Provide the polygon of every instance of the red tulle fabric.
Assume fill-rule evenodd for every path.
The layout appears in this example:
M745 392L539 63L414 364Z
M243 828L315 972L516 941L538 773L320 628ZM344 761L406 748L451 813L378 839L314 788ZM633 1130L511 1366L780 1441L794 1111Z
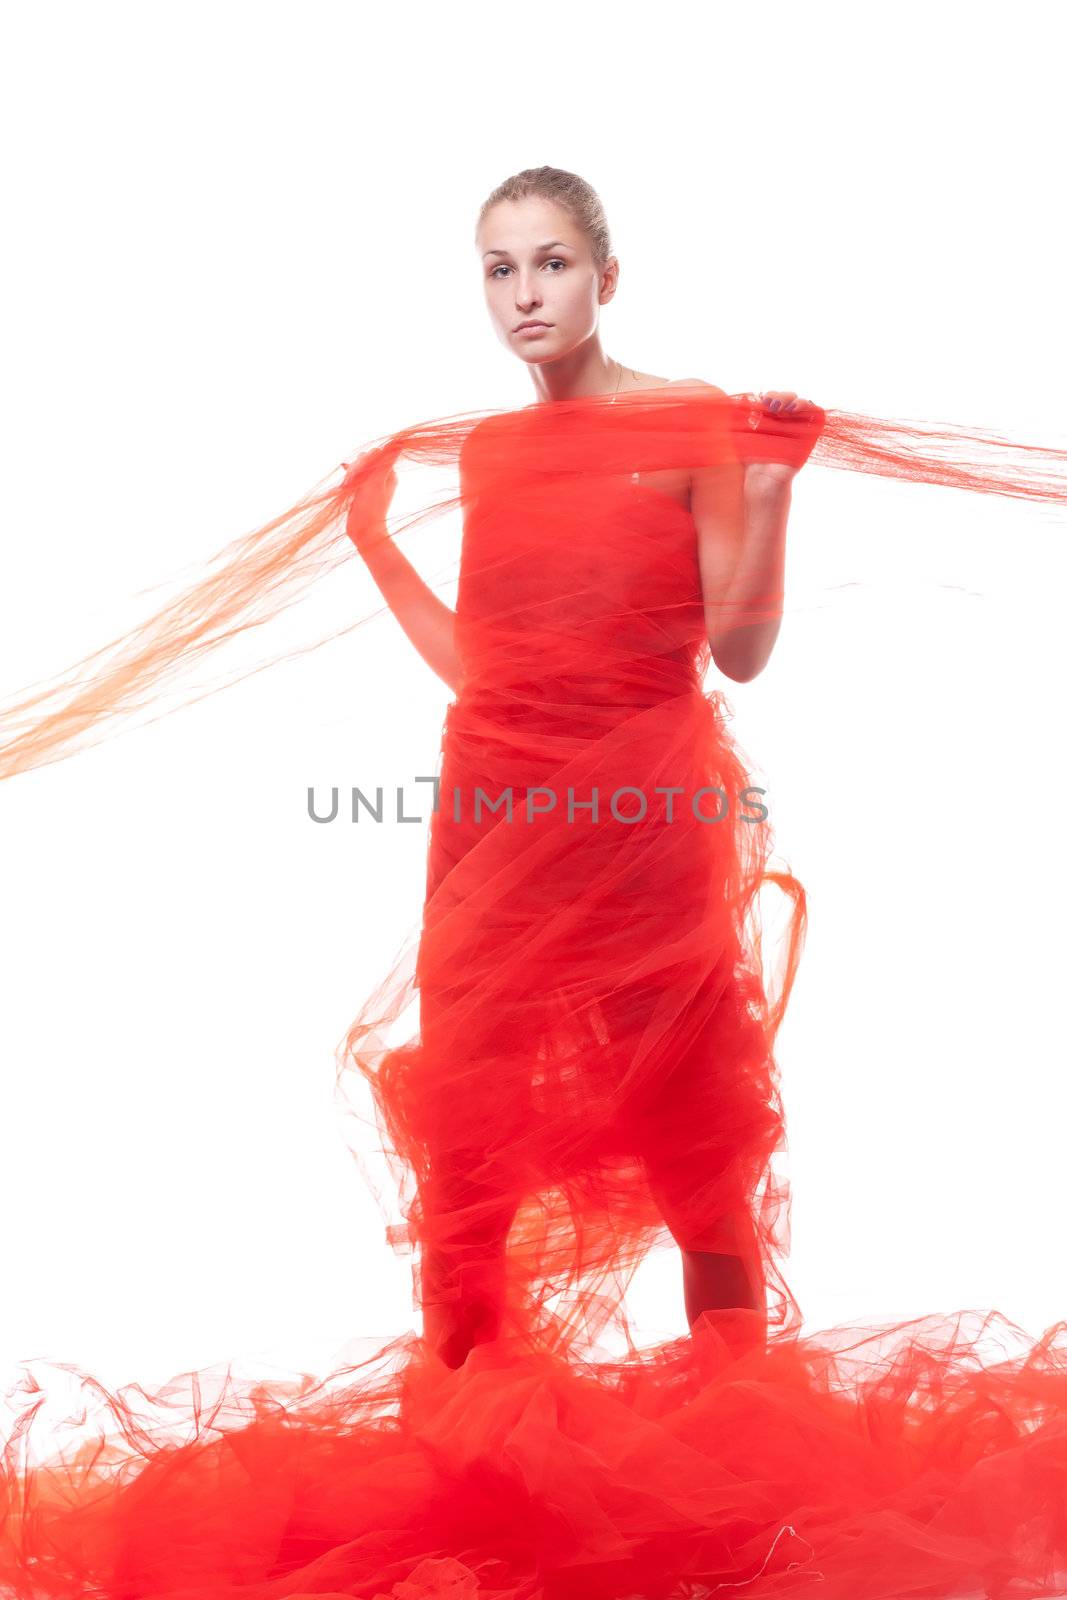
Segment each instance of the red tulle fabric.
M339 522L359 481L402 457L459 468L459 495L435 503L464 517L455 635L464 677L444 722L419 934L362 1007L339 1051L340 1087L369 1085L399 1194L391 1244L411 1254L424 1326L326 1377L240 1384L229 1371L188 1374L157 1394L106 1391L101 1425L74 1418L71 1448L36 1460L31 1425L45 1392L28 1378L4 1456L0 1583L14 1596L234 1597L358 1596L378 1600L682 1600L735 1593L845 1600L1056 1595L1067 1588L1067 1323L1032 1341L995 1310L942 1313L904 1323L807 1332L780 1265L788 1252L789 1186L774 1158L787 1148L775 1042L804 942L805 890L773 861L774 841L721 692L706 689L709 618L692 512L670 489L678 474L709 471L717 488L719 554L735 560L745 533L744 472L752 460L823 463L1059 503L1067 497L1062 455L967 432L822 413L798 422L709 389L675 388L452 419L396 434L344 480L225 553L221 567L102 659L14 707L2 751L6 775L70 754L100 722L135 711L182 660L222 641L344 552ZM739 1258L757 1306L703 1312L688 1335L646 1348L633 1343L623 1296L641 1258L671 1238L688 1250ZM734 614L728 585L714 603L716 628L766 620L772 599ZM771 950L763 930L772 905L785 930ZM626 1356L605 1355L607 1334L626 1336Z

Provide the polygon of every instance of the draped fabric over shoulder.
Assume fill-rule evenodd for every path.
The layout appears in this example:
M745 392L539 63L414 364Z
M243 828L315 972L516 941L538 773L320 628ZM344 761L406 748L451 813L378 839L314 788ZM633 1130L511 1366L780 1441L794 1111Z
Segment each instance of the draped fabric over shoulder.
M789 1244L784 1114L775 1043L804 943L805 888L784 866L722 692L705 687L712 636L775 616L776 597L703 592L693 512L670 487L680 474L706 473L718 568L733 569L745 534L743 470L754 459L818 464L1063 505L1065 454L973 430L820 411L800 422L700 385L672 387L434 420L377 442L355 470L221 553L211 570L139 628L3 709L0 776L62 759L135 716L194 659L277 612L351 551L342 526L349 497L368 475L407 460L457 470L459 485L392 530L393 538L451 508L464 519L455 632L463 679L444 719L418 934L362 1004L338 1050L339 1087L368 1086L397 1188L389 1243L412 1256L416 1302L467 1358L454 1366L429 1339L407 1334L326 1377L242 1384L228 1372L188 1374L156 1394L108 1390L103 1426L72 1418L66 1449L34 1457L32 1420L43 1393L28 1380L3 1455L0 1586L15 1596L363 1597L367 1600L668 1600L739 1592L846 1600L1056 1595L1067 1588L1067 1322L1031 1341L995 1310L942 1312L892 1325L806 1330L782 1268ZM648 1250L673 1239L689 1250L740 1256L760 1306L703 1313L687 1336L637 1347L624 1292ZM772 947L764 929L772 899L782 928ZM625 1336L625 1356L605 1355L606 1333Z

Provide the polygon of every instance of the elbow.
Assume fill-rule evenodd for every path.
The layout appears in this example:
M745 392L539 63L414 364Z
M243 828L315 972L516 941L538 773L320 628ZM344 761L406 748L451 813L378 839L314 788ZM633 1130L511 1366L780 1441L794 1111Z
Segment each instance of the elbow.
M766 661L756 663L752 662L741 663L725 660L713 650L712 657L718 670L726 677L735 682L746 683L753 681L764 669Z
M456 615L454 611L447 616L447 641L435 666L438 675L447 685L456 698L460 695L468 674L457 642L456 631Z
M455 655L449 666L449 670L441 675L454 695L457 699L461 694L468 677L461 660Z
M709 634L711 656L718 670L733 681L743 683L751 682L763 672L772 654L779 630L779 623L777 619L772 623L736 629L725 636L714 638Z

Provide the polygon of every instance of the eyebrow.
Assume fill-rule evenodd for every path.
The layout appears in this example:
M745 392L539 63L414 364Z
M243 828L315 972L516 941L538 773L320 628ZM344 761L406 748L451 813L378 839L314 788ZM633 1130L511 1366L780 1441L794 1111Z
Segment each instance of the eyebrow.
M536 249L540 251L559 246L569 250L573 249L573 247L560 240L552 240L537 246ZM511 253L504 250L491 250L484 253L483 258L493 255L506 255Z

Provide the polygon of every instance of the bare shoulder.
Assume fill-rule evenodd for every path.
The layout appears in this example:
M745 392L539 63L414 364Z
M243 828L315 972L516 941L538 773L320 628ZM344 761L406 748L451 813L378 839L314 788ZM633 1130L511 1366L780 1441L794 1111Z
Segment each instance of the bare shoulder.
M720 484L723 477L733 478L729 468L725 472L721 463L712 463L705 467L691 468L687 474L689 507L700 523L709 507L712 514L717 504L717 497L721 492ZM670 387L695 388L726 398L726 392L720 387L698 378L670 380Z
M698 378L686 378L682 379L668 380L670 387L699 387L725 397L726 392L718 386Z

